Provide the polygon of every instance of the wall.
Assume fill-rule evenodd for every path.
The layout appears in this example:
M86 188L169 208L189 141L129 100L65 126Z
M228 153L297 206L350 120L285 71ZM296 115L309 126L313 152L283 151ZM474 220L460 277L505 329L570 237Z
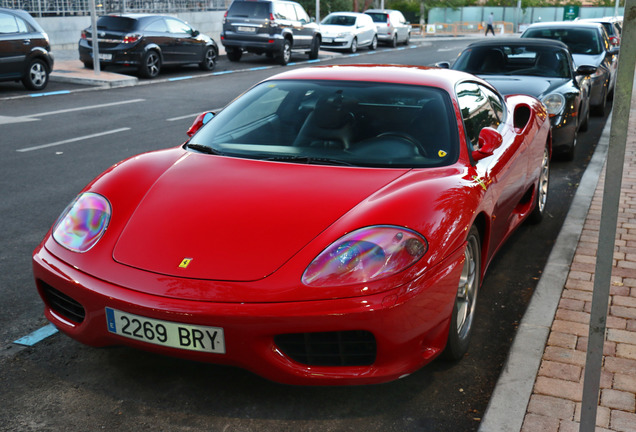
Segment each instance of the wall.
M90 26L91 21L90 16L77 16L75 17L44 17L35 19L48 34L53 51L76 49L80 36L82 30ZM196 29L205 34L212 37L221 50L220 36L224 11L211 11L207 12L189 12L170 14L186 21Z

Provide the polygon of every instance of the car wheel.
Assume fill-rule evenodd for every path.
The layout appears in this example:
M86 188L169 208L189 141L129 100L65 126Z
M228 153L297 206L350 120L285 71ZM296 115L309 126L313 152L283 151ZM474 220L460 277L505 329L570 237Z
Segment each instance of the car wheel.
M26 75L22 78L22 82L25 87L31 90L41 90L45 88L48 83L49 73L48 68L46 64L43 60L39 59L33 59L29 64Z
M407 32L407 34L406 38L404 42L404 45L408 45L410 41L410 32Z
M83 62L84 67L88 69L93 69L94 67L94 65L92 61L87 61Z
M602 117L605 116L606 112L607 98L607 90L605 87L603 90L603 95L601 104L592 107L594 115Z
M397 34L394 34L392 39L390 43L390 46L393 48L397 47Z
M376 50L378 45L377 36L374 36L373 40L372 41L370 46L369 47L370 50Z
M354 53L357 51L357 38L354 37L351 43L351 45L349 49L349 52Z
M239 49L227 49L226 52L228 59L232 62L237 62L241 59L242 55L242 51Z
M161 67L161 59L158 52L154 50L149 50L143 55L139 70L140 75L144 78L154 78L159 75Z
M567 149L563 154L562 152L561 158L566 161L572 161L574 158L575 151L578 140L578 127L575 127L574 130L572 139Z
M586 114L581 124L580 123L579 131L584 132L586 132L587 131L589 127L589 122L590 112L589 105L587 111L586 109ZM580 113L582 108L582 106L579 110Z
M453 308L447 343L443 355L446 359L455 361L461 359L468 350L477 298L478 291L480 286L481 252L480 236L476 227L472 226L469 232L464 253L464 262L458 286Z
M548 196L550 169L550 156L547 146L544 150L540 175L537 188L537 192L535 195L535 204L531 214L529 215L528 220L531 223L535 224L541 222L544 216Z
M284 66L288 64L291 58L291 43L287 38L284 42L283 46L278 56L279 64L283 65Z
M309 58L310 60L314 60L318 58L319 54L320 44L321 43L319 37L315 36L312 40L311 46L309 54Z
M216 50L212 47L209 47L205 50L203 59L201 63L200 62L200 67L202 70L209 71L213 70L215 67L217 56Z

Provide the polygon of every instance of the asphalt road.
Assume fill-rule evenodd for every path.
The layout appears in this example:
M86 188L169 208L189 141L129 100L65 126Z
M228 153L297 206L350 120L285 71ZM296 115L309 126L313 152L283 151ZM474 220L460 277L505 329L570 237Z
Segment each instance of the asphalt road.
M294 387L272 383L243 370L162 357L125 348L93 349L56 334L26 349L11 342L46 325L30 271L30 253L74 195L96 175L118 161L141 152L180 144L196 113L222 107L254 83L283 69L262 57L247 57L238 64L220 60L217 71L256 68L235 73L106 90L52 83L52 87L71 91L67 94L30 99L26 91L0 84L0 311L0 431L90 431L94 430L247 431L476 431L518 325L564 219L581 176L599 138L606 119L592 117L589 131L581 134L574 162L553 161L547 216L540 225L523 225L510 239L489 268L480 296L470 354L456 364L436 361L408 377L388 384L358 387ZM466 40L429 42L405 49L381 49L371 55L364 49L355 57L341 56L319 63L395 63L428 65L455 57ZM176 78L199 73L189 69L170 71L161 77Z

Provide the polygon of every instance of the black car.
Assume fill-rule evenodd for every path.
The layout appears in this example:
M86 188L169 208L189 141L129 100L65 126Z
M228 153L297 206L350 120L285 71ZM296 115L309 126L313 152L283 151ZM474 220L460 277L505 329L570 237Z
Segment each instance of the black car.
M572 55L576 66L587 65L595 66L597 70L591 77L590 103L593 114L604 116L608 98L612 97L616 80L619 48L611 44L609 37L602 24L589 22L574 21L554 22L536 23L529 26L520 37L523 38L543 38L561 41L567 45Z
M587 130L589 118L589 81L586 77L596 72L596 67L583 66L575 70L572 57L566 45L560 42L537 39L499 38L472 43L462 52L451 68L477 75L491 83L503 95L520 94L528 94L542 101L546 107L551 120L552 130L553 152L562 154L569 161L573 158L579 130ZM438 66L450 66L439 62Z
M266 55L273 58L277 58L280 64L285 65L290 61L292 51L308 54L310 59L318 58L321 41L321 34L318 26L308 15L302 6L296 2L272 0L235 0L226 11L223 22L223 30L221 34L221 41L226 50L229 61L239 61L243 51Z
M145 78L153 78L157 76L164 65L198 64L202 70L214 70L218 54L218 48L213 39L192 28L189 24L175 17L151 14L124 14L102 16L97 19L99 59L101 67L113 65L129 65L137 67L140 75ZM82 31L79 47L79 57L87 68L93 67L92 29L90 27Z
M50 52L50 43L47 35L37 22L25 11L12 9L0 8L0 81L21 81L26 88L33 90L43 90L49 82L49 75L53 68L54 60Z

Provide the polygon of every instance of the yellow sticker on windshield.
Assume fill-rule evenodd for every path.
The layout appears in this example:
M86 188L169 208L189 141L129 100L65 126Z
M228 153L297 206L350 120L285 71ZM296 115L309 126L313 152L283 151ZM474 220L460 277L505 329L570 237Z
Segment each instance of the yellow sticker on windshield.
M447 154L448 153L442 150L439 150L438 152L438 156L441 158L445 157Z

